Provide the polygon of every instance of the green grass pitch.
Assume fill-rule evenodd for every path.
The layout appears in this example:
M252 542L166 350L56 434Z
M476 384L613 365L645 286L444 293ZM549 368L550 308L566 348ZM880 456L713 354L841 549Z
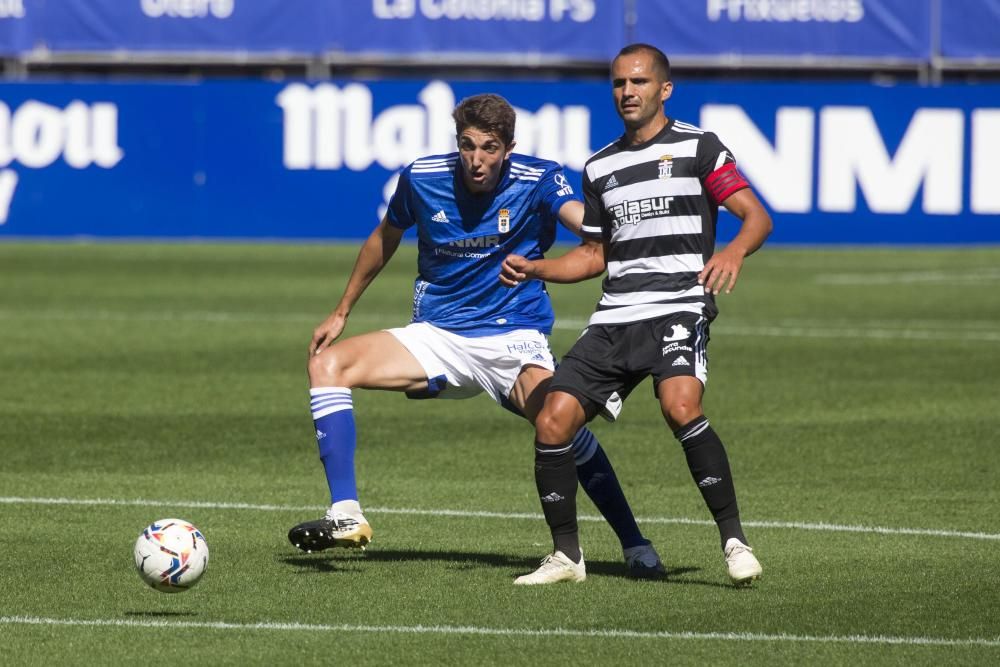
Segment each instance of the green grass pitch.
M748 260L736 292L720 298L721 315L713 326L706 411L727 444L748 533L765 573L750 590L729 587L714 528L685 467L682 451L661 422L648 382L634 392L618 425L594 423L646 533L660 550L673 574L665 583L626 580L618 544L583 493L579 500L589 579L583 584L520 589L510 582L532 568L551 546L532 483L532 430L482 396L468 401L409 401L397 394L356 390L359 486L376 538L366 552L299 553L285 541L289 526L322 514L327 496L309 418L305 356L312 328L333 308L353 263L357 245L4 243L0 247L0 662L11 665L130 664L186 660L201 664L997 664L1000 660L1000 249L766 249ZM147 522L173 515L201 527L212 550L208 572L196 589L181 595L163 595L141 585L130 559L133 541ZM407 322L416 250L405 245L357 306L348 334ZM551 340L557 355L570 347L600 294L599 281L551 288L559 321Z

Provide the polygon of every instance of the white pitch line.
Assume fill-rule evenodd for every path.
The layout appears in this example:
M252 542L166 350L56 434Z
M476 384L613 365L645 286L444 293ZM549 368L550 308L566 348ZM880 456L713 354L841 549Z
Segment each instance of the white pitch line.
M0 496L0 504L153 507L191 509L244 510L286 512L321 512L325 507L180 500L128 499L129 500L103 498L89 499L37 497ZM761 520L744 520L742 525L762 528L891 535L906 535L1000 541L1000 534L948 530L836 524L807 522L792 522ZM368 507L365 513L466 518L488 518L510 520L543 520L542 514L442 509ZM637 517L638 522L648 524L660 524L714 526L714 522L710 520L675 517ZM588 522L604 522L602 516L582 515L577 519Z
M65 619L23 616L0 616L0 625L21 625L179 629L193 628L213 630L231 630L247 632L264 631L337 632L343 633L362 632L382 634L465 635L516 637L558 637L616 639L729 641L762 642L813 643L971 647L1000 648L1000 638L961 638L848 635L802 635L737 632L685 632L602 629L578 630L561 628L545 629L437 625L429 626L318 624L274 622L243 623L219 621L215 622L125 619Z

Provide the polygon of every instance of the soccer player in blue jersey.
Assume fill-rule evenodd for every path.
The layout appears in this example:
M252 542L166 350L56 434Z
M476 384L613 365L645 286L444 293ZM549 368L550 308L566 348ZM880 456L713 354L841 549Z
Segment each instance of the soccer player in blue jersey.
M289 540L301 550L316 551L336 546L363 547L372 539L372 529L363 514L357 492L354 462L356 435L351 393L354 388L402 391L412 398L464 398L485 391L496 402L533 422L542 405L555 365L546 337L555 319L544 284L534 281L507 288L498 281L501 263L509 253L540 259L554 241L557 220L578 234L583 221L583 207L557 163L514 153L515 110L501 96L486 94L464 99L454 110L458 152L419 159L403 170L385 216L362 247L338 306L314 331L309 350L310 395L316 435L332 503L324 518L299 524L289 531ZM666 574L655 548L642 536L608 458L592 433L584 428L572 438L570 462L581 484L618 536L629 573L642 578ZM406 229L415 226L418 234L418 276L415 281L412 322L406 326L338 340L357 300L395 252Z

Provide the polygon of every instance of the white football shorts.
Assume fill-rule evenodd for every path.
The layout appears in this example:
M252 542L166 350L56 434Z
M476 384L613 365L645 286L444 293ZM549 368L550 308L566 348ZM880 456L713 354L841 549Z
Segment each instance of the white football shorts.
M522 368L528 364L554 371L555 363L545 335L537 330L522 329L494 336L468 337L455 334L426 323L413 323L403 327L385 330L401 342L423 367L428 379L428 392L415 397L464 399L485 391L498 403L507 399Z

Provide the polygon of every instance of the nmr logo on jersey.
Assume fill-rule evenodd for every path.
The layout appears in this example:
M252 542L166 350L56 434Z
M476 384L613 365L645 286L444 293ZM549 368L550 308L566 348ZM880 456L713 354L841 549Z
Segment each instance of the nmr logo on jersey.
M661 217L670 213L670 202L674 200L672 196L657 196L634 201L625 200L611 207L610 212L614 219L612 224L616 230L626 224L636 225L648 219Z
M500 243L500 236L496 235L487 235L489 236L476 237L463 239L459 239L449 242L449 246L460 248L485 248L498 246Z

